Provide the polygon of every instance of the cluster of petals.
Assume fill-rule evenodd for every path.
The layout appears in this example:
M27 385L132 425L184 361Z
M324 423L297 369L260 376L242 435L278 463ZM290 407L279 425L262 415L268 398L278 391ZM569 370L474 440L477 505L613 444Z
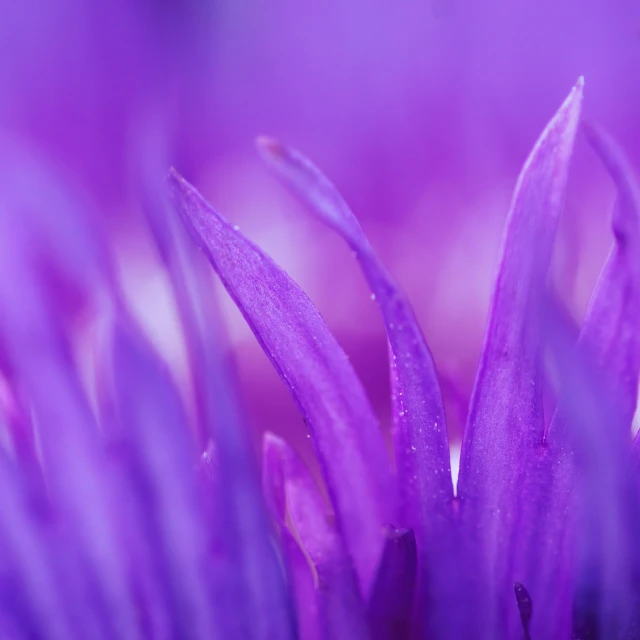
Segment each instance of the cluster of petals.
M187 354L188 384L180 384L127 307L109 251L83 211L83 202L43 160L18 148L2 171L0 194L0 401L5 435L0 455L0 631L7 639L93 639L400 640L640 638L640 504L638 490L640 442L631 438L640 364L640 202L634 177L617 145L596 126L581 122L583 83L580 79L538 139L518 179L506 224L485 337L463 439L457 488L452 481L446 419L436 366L408 300L378 258L353 213L327 178L300 153L266 137L258 140L258 150L269 170L353 251L382 316L388 341L393 417L391 456L363 387L350 362L310 299L278 265L208 204L175 170L147 203L147 218L175 300ZM614 245L581 326L575 326L547 281L576 136L585 135L618 191L612 221ZM212 266L296 402L308 430L321 472L323 486L286 441L267 432L258 465L225 362L209 277L198 247Z

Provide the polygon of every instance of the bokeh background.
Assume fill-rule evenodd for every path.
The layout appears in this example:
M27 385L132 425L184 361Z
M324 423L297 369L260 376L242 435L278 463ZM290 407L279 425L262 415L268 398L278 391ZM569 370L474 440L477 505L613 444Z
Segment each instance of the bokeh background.
M386 346L381 323L352 255L338 239L315 222L268 176L254 151L254 138L261 133L276 136L311 157L339 187L359 217L375 248L412 300L441 374L452 436L459 439L479 353L503 224L517 175L537 136L580 75L585 75L585 116L599 122L619 141L636 167L640 162L640 2L634 0L241 0L28 0L21 3L2 0L0 26L0 127L36 147L87 193L93 216L113 245L130 300L169 360L179 369L183 358L172 300L138 206L145 172L176 165L222 213L271 254L312 297L353 362L384 425L389 422ZM582 140L577 146L556 259L555 278L572 313L582 314L611 242L609 218L614 188ZM304 427L289 396L230 301L212 277L211 293L218 297L227 332L225 348L238 373L239 392L251 426L286 434L308 458Z

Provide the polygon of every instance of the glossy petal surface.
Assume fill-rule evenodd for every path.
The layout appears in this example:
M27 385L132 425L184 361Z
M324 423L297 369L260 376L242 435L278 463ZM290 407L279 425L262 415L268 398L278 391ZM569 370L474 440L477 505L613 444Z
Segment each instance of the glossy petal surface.
M339 529L343 532L350 552L353 556L363 590L367 592L382 548L381 528L393 519L395 512L395 490L387 454L377 423L361 386L350 364L312 303L293 281L262 252L230 225L206 203L197 191L173 172L170 179L174 203L197 242L202 247L299 406L310 431L324 474L336 514Z
M383 317L389 345L390 369L392 396L394 449L401 511L398 524L415 528L419 552L430 567L428 576L423 576L422 587L430 592L431 603L425 616L439 615L450 619L449 612L454 611L459 594L451 587L452 504L453 494L446 424L440 388L433 359L408 299L376 256L355 216L334 186L310 161L297 151L283 146L273 139L258 139L258 148L267 165L283 184L302 200L316 217L339 233L355 253ZM435 620L428 623L437 627L448 622Z
M507 222L499 269L492 298L489 320L462 447L458 488L465 540L478 557L478 615L486 621L486 630L521 627L513 602L513 549L519 535L530 535L527 521L519 532L520 504L536 506L540 488L535 480L522 499L529 469L542 442L544 428L540 341L534 313L544 286L547 269L551 258L558 221L562 209L569 164L579 120L582 97L581 79L543 132L520 174ZM524 576L521 581L530 586Z
M412 530L394 530L388 530L387 540L372 593L368 603L368 617L373 640L389 640L410 638L413 620L414 590L417 578L417 554L415 536Z
M280 481L286 504L286 509L292 530L314 566L317 578L317 596L318 620L321 637L341 639L364 640L369 637L366 622L364 604L358 588L357 578L343 539L328 520L326 504L308 470L292 449L282 440L268 433L265 440L265 468L271 470L275 481L269 484L277 485Z

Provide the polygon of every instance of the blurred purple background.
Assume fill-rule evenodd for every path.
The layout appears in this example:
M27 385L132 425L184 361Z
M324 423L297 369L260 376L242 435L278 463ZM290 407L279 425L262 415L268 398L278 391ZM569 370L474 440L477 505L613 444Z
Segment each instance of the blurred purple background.
M277 260L307 291L350 356L383 423L389 422L386 346L381 323L351 253L327 231L311 221L262 168L252 145L257 134L272 134L309 155L340 188L362 222L376 250L410 296L442 374L452 432L459 435L479 353L502 226L518 172L539 133L577 79L585 75L585 116L598 121L618 139L637 167L640 162L640 6L637 0L427 0L423 1L355 0L108 0L37 0L3 3L0 32L0 126L36 145L88 191L125 267L130 296L140 308L155 309L148 319L168 358L180 359L180 349L172 349L174 323L136 207L141 180L137 160L152 157L159 168L173 162L224 214ZM582 313L611 241L608 220L614 189L583 142L577 148L557 259L557 279L573 312ZM220 296L249 419L256 428L285 433L305 449L303 425L289 397L241 319L217 284L211 286Z

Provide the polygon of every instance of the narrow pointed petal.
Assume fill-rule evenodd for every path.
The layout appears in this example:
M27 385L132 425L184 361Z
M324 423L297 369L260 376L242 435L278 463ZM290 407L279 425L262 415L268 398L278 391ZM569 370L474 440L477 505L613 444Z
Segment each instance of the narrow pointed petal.
M612 222L616 243L595 289L579 338L579 344L590 349L599 366L611 382L610 391L616 395L620 420L598 423L607 430L618 427L619 431L610 433L608 437L628 442L631 422L636 405L640 348L635 327L640 309L640 262L637 257L640 246L640 222L635 181L620 152L606 134L592 126L585 126L587 137L613 178L618 190L618 198ZM575 445L556 411L545 438L545 444L528 473L523 493L539 495L538 505L531 500L522 508L516 574L526 580L540 609L532 622L533 636L563 635L572 615L570 599L572 550L566 547L576 524L568 515L573 513L572 500L577 481L574 452ZM556 585L556 596L550 594L548 584Z
M584 125L584 130L588 140L614 181L617 191L617 198L612 223L615 239L615 245L595 289L582 329L580 339L590 345L601 366L615 383L623 419L621 425L625 437L629 437L630 427L637 404L638 388L638 377L640 369L640 196L636 180L621 151L605 132L593 125Z
M213 422L216 418L216 393L212 393L212 387L219 386L208 383L224 369L218 355L223 334L217 321L217 311L209 293L210 285L208 266L201 256L193 254L186 230L177 219L168 200L163 181L156 181L156 172L148 180L145 212L159 254L164 262L171 284L183 332L192 379L195 404L197 436L202 449L206 448ZM229 402L233 402L232 394Z
M394 530L388 532L385 548L368 605L368 617L373 640L390 640L410 638L412 621L415 588L417 573L417 554L415 536L412 530Z
M290 580L290 587L294 592L297 613L298 635L300 640L322 640L316 592L315 576L311 564L298 543L288 529L283 528L281 543Z
M394 280L377 258L355 216L332 183L302 154L271 139L261 138L257 144L262 157L278 179L307 205L315 216L338 232L355 252L383 317L390 345L395 392L393 396L395 454L402 511L402 524L420 527L420 536L426 528L427 539L436 519L433 514L448 512L453 495L447 434L441 394L433 359L409 302Z
M34 636L63 640L71 636L65 603L74 601L75 594L56 572L47 546L51 541L48 523L36 517L29 501L33 499L21 478L4 453L0 451L0 485L2 489L2 499L0 503L0 548L2 552L0 563L2 571L2 609L0 616L3 620L10 619L20 612L12 610L18 600L28 619L26 627L32 629ZM8 604L9 610L4 609Z
M10 202L0 221L3 229L0 233L0 339L3 365L9 369L4 372L29 397L37 429L43 464L52 500L65 516L73 533L68 561L87 574L82 579L95 581L95 589L77 592L80 623L87 633L95 633L96 639L114 634L124 638L136 638L135 614L128 586L124 577L123 557L117 545L116 528L111 509L111 489L106 478L104 463L97 441L97 428L73 364L68 347L50 310L44 301L40 282L33 272L33 265L29 260L30 236L10 233L7 226L20 224L7 211L12 213L21 210L17 202Z
M216 600L226 603L224 635L230 638L287 638L294 634L292 604L284 592L283 573L270 536L270 530L253 453L253 447L236 400L230 372L222 354L224 335L215 305L209 290L208 266L201 256L193 254L186 230L176 218L166 194L158 195L154 173L148 177L145 212L171 283L185 339L195 402L196 435L201 447L208 447L201 459L199 469L213 528L214 546L217 551L218 572L225 577L216 581ZM241 610L244 606L245 614L228 615L230 610Z
M284 557L291 586L295 596L298 629L300 640L320 640L320 622L318 616L318 608L315 570L299 543L287 526L286 483L279 452L280 442L278 438L266 432L263 442L263 488L267 504L279 530Z
M210 604L207 600L208 586L204 567L207 554L207 541L198 503L193 461L196 457L189 440L189 430L181 404L168 374L139 337L135 337L134 331L115 326L112 342L112 370L117 373L113 380L117 419L128 449L132 451L141 476L145 478L152 496L149 501L147 521L160 523L155 532L151 532L149 544L157 548L157 556L165 560L168 586L176 612L183 611L185 616L175 615L174 633L183 635L188 627L196 638L204 638L213 633L220 633L223 627L215 627Z
M266 467L274 473L273 487L277 487L281 483L286 503L286 510L292 524L292 530L315 567L318 583L317 591L319 624L322 631L321 636L326 638L364 640L369 637L366 624L364 604L359 591L356 574L342 537L328 521L325 502L308 470L292 449L282 440L271 434L265 436L265 453Z
M182 405L168 373L140 338L117 326L114 337L114 370L119 372L116 382L120 418L143 462L143 467L155 492L155 520L160 522L164 538L161 542L174 589L172 594L180 612L178 634L190 633L199 638L206 638L213 634L231 638L264 639L293 637L292 620L283 574L269 537L269 532L260 501L251 503L252 489L259 493L259 486L251 487L251 477L242 478L245 497L239 498L233 474L223 475L225 481L223 494L230 495L243 511L241 523L228 504L228 498L216 497L218 531L215 541L222 544L226 558L212 567L209 560L210 543L202 517L204 512L198 498L194 468L195 455ZM216 467L221 467L225 442L216 446Z
M487 330L463 440L458 487L463 525L467 536L478 557L478 615L485 618L489 635L502 625L521 626L513 606L512 580L510 564L517 537L518 512L522 502L539 499L534 486L528 498L522 495L528 464L542 442L544 429L539 335L533 312L541 294L552 253L558 221L562 209L569 165L580 115L583 83L581 79L543 132L520 174L509 213L498 273L493 293ZM508 621L499 613L501 609L510 612Z
M339 527L353 556L363 590L367 591L382 549L382 527L393 520L395 513L395 490L388 457L380 431L363 389L348 360L312 303L293 281L269 258L230 225L206 203L197 191L173 171L169 180L174 204L197 242L203 249L299 406L307 424L326 479Z
M449 588L452 583L451 558L452 553L451 540L453 491L446 423L441 392L433 359L409 301L375 254L355 216L333 184L302 154L271 139L261 137L256 144L266 164L283 185L304 202L318 219L334 229L354 251L381 312L388 336L393 417L393 434L400 507L399 525L414 528L419 551L423 556L423 565L430 568L428 580L422 581L431 593L432 601L425 614L428 627L437 628L447 623L433 618L441 614L448 621L451 617L448 612L456 607L459 591Z

